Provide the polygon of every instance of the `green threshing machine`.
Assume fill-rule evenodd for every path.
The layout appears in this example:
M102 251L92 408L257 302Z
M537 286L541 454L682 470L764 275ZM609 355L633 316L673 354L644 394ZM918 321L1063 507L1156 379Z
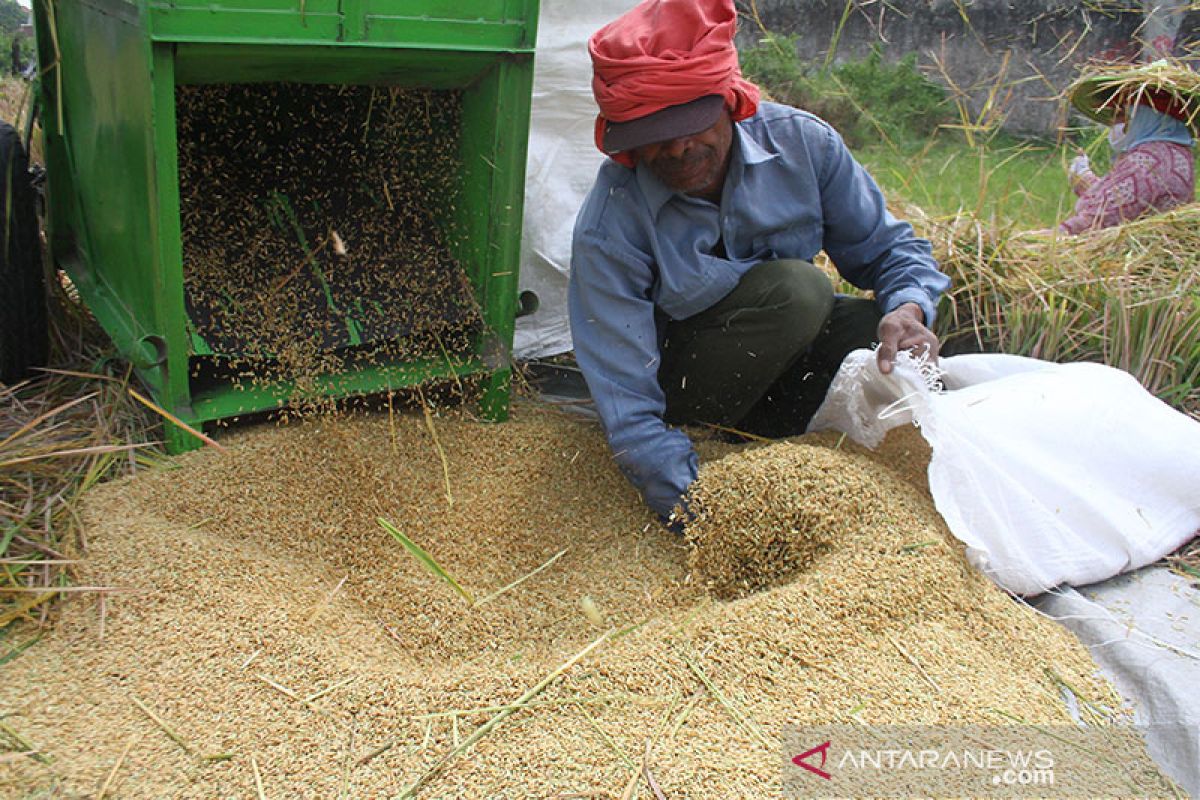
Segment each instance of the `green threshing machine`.
M304 378L304 391L326 399L367 394L435 381L474 380L485 417L502 420L508 410L511 342L518 309L517 272L538 0L33 0L39 71L36 97L45 155L44 228L50 274L64 273L161 407L190 426L278 408L293 399L299 381L277 369L246 380L247 368L275 357L248 344L257 317L238 314L247 281L271 281L272 305L289 306L288 293L308 293L300 320L312 321L317 347L337 356ZM0 330L0 356L37 358L39 285L16 250L36 251L22 235L33 199L11 167L24 157L5 136L7 238L0 279L8 297ZM405 288L372 279L371 270L391 275L406 243L418 240L457 271L472 312L426 300L399 323L378 312L406 306ZM385 347L423 315L444 313L471 318L437 336L437 348ZM194 262L231 264L232 286L216 287L189 274ZM353 220L367 219L375 233L374 258L354 261ZM253 230L273 227L292 237L290 248L254 240ZM174 452L196 445L194 437L168 424L168 445ZM253 256L280 262L267 270L240 270L232 262ZM390 109L422 118L378 132ZM322 185L310 198L289 197L288 187L314 182ZM210 200L250 193L214 217ZM457 284L443 275L431 283L435 295ZM408 229L407 238L389 238L388 226Z

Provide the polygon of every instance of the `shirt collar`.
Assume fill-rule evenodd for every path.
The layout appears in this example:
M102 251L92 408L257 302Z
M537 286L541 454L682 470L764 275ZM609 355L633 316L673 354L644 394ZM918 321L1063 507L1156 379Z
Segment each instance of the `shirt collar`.
M745 133L740 123L735 126L735 141L740 150L742 165L751 166L777 158L778 154L766 150L756 141Z
M769 152L744 133L740 124L735 123L733 127L733 154L726 180L740 181L746 167L775 159L778 154ZM636 178L640 189L647 203L651 216L656 218L663 206L678 193L663 184L649 169L639 162L636 167Z
M645 164L639 161L636 166L636 180L648 206L652 218L656 218L661 209L676 193L660 181Z

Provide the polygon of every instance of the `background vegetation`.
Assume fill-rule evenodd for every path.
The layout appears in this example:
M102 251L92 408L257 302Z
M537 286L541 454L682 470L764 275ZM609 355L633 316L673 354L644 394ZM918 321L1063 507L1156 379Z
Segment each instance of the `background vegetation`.
M10 73L11 51L11 45L15 38L21 50L22 63L28 63L32 56L34 48L32 36L22 36L18 32L22 25L26 23L30 15L28 9L21 6L14 0L0 0L0 41L4 46L0 61L5 74ZM5 117L10 122L11 118Z
M886 63L877 48L863 61L834 64L800 59L794 38L766 33L757 47L741 52L742 72L765 89L771 99L808 110L832 124L890 197L901 198L936 214L970 212L1001 227L1048 228L1067 215L1074 203L1065 181L1065 165L1079 150L1086 149L1099 170L1109 162L1104 130L1095 126L1066 130L1058 140L1017 139L1002 132L1003 113L994 113L984 120L974 119L943 85L925 75L917 66L915 53L895 63Z
M877 49L860 63L803 62L792 39L766 34L758 47L742 52L743 71L772 98L811 110L840 128L847 143L880 183L892 204L928 238L954 285L942 305L937 331L952 350L993 350L1062 361L1095 360L1130 371L1163 400L1200 419L1200 284L1197 234L1200 210L1192 206L1077 237L1046 234L1071 212L1075 200L1066 183L1066 165L1077 152L1087 151L1099 173L1108 168L1107 129L1092 125L1065 130L1057 141L1015 139L1002 131L1003 108L994 107L984 119L973 119L945 88L917 70L913 57L885 64Z
M9 40L27 20L29 16L29 11L13 0L0 0L0 36Z

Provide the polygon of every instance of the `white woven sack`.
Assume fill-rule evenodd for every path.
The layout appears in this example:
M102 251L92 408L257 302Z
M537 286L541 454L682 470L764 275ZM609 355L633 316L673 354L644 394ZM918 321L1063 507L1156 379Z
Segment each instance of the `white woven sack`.
M1200 424L1153 397L1126 372L1094 363L1058 364L1015 356L986 354L946 357L935 368L903 353L891 375L880 374L873 351L859 350L847 357L808 430L838 429L868 448L877 446L889 429L905 423L916 423L933 450L928 477L935 504L954 535L966 544L968 559L1007 591L1033 596L1062 584L1085 585L1155 561L1200 532Z

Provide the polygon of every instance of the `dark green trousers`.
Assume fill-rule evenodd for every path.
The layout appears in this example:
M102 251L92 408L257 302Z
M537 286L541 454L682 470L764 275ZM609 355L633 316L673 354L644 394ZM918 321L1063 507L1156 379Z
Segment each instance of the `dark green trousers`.
M715 423L770 438L802 433L821 402L844 357L853 350L874 344L881 314L872 300L835 296L829 278L812 264L797 259L764 262L750 269L726 298L692 317L667 323L658 378L666 396L666 420L672 424Z

